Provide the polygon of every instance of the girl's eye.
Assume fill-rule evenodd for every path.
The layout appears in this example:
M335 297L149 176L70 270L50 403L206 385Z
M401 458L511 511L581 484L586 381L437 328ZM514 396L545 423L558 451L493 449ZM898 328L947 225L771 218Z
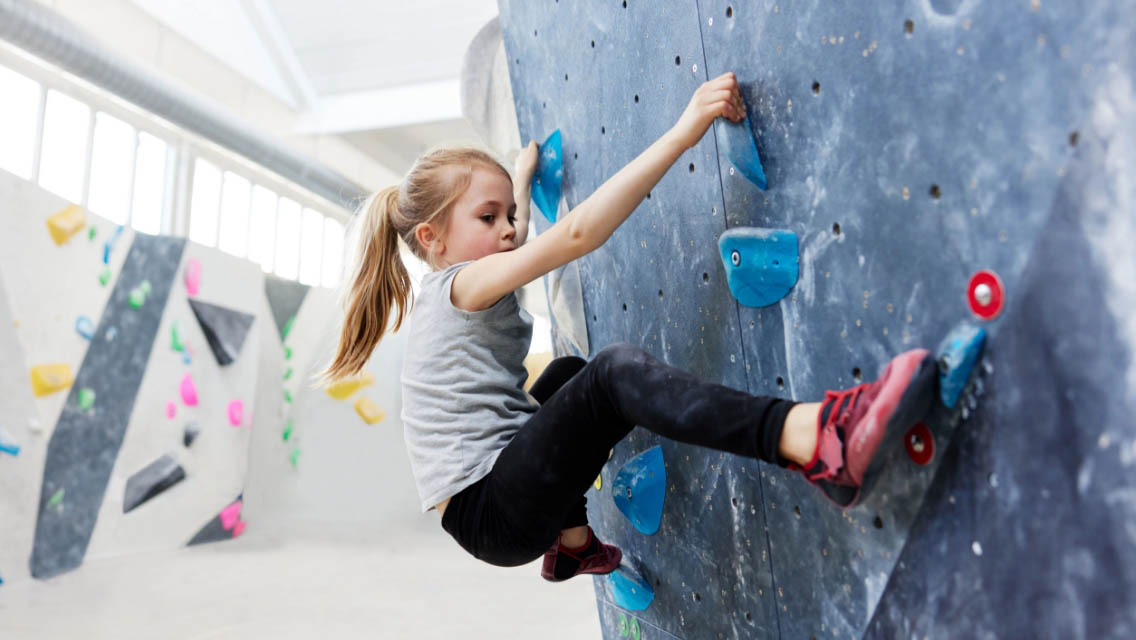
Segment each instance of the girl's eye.
M481 219L486 221L487 222L492 222L494 216L490 215L485 215L481 217Z

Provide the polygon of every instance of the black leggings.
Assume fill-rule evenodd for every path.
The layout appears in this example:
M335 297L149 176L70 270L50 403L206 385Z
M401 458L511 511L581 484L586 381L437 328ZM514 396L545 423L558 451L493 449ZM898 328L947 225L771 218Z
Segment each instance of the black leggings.
M442 517L442 527L471 555L494 566L515 567L535 560L554 544L561 530L587 524L585 493L607 462L610 450L637 425L670 439L782 465L786 462L777 451L786 416L795 402L752 395L717 384L702 382L689 373L662 363L634 345L616 344L601 350L590 362L574 356L555 358L529 391L542 405L501 452L489 474L452 497Z

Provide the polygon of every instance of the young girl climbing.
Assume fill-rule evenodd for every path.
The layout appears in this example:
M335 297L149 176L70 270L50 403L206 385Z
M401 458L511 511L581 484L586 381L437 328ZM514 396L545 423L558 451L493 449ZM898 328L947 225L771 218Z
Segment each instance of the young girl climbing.
M524 359L531 343L532 317L519 307L514 290L602 246L683 152L697 143L718 116L741 122L745 113L735 74L729 72L700 86L674 127L549 229L526 243L531 180L539 153L534 141L518 156L514 181L501 165L484 152L470 149L438 150L420 157L403 181L374 195L361 215L360 242L344 298L345 319L334 358L322 375L325 382L359 373L392 321L396 332L409 312L409 331L401 376L405 441L424 512L437 508L445 530L474 557L498 566L518 566L544 555L542 576L551 581L614 571L621 561L620 549L600 542L588 525L585 494L608 459L609 451L637 425L677 441L724 451L795 469L838 505L850 506L869 488L884 455L878 455L927 410L936 367L926 350L913 350L892 359L878 380L846 390L826 392L823 402L805 403L753 395L698 379L626 343L606 346L589 361L570 356L553 360L526 395ZM435 270L424 276L410 310L411 281L398 252L398 239Z

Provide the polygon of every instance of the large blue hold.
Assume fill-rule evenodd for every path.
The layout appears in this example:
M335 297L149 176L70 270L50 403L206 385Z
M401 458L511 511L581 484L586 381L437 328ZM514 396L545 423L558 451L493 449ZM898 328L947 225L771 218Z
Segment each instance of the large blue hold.
M618 606L631 611L645 611L654 599L654 591L648 582L625 566L622 565L608 576L613 598Z
M761 190L767 190L767 181L760 158L751 124L751 117L747 116L741 123L735 123L725 118L718 118L716 121L718 140L732 165L746 178Z
M748 227L727 230L719 238L719 247L729 287L733 295L740 304L751 307L762 307L771 305L784 298L797 282L799 273L798 238L792 231Z
M531 192L532 199L550 223L555 223L561 194L563 170L561 133L557 128L540 147L540 152L538 168L532 179Z
M627 462L617 474L613 484L613 500L619 509L642 534L651 535L657 532L660 526L666 487L666 474L661 447L655 446Z
M940 371L940 396L944 405L952 409L956 406L957 400L968 380L971 372L983 349L986 339L986 333L984 329L970 323L964 323L951 331L941 343L938 350Z

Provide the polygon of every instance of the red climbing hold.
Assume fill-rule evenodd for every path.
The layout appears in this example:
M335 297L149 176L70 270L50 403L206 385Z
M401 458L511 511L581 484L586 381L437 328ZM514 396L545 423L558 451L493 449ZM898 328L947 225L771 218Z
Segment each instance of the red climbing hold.
M934 453L934 441L932 433L924 423L918 423L910 429L909 429L904 438L904 443L907 454L912 461L921 466L928 464L932 460Z
M1004 290L1001 280L994 272L987 270L980 270L973 275L968 286L967 295L969 305L972 312L977 316L985 320L991 320L995 318L1001 313L1004 303Z

